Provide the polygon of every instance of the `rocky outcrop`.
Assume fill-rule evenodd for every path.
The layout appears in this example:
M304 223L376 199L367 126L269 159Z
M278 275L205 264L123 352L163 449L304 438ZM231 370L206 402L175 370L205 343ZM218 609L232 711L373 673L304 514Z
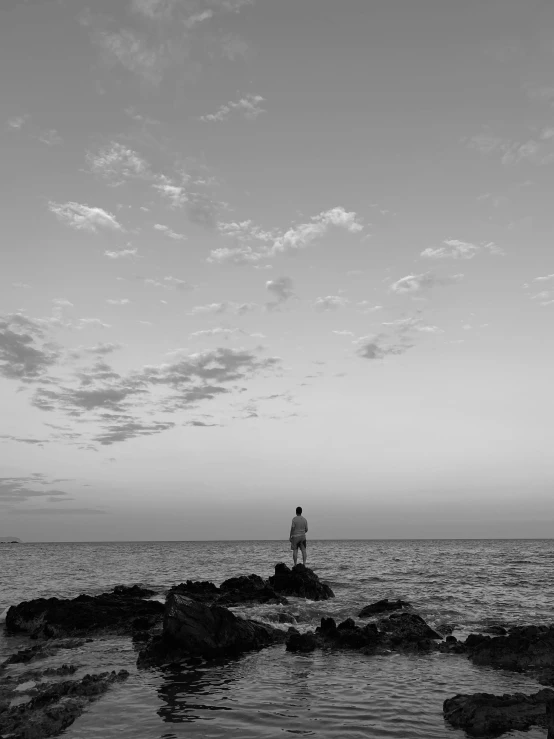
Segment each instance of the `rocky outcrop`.
M277 604L288 604L287 599L278 593L269 585L268 581L255 574L251 574L230 578L224 581L219 588L213 582L197 582L189 580L173 587L168 591L181 594L207 604L227 607L244 604L270 603Z
M524 626L512 627L507 635L490 637L480 634L470 634L465 641L465 646L470 660L477 665L483 665L516 671L543 670L554 670L554 625L550 626Z
M95 675L88 675L77 681L70 680L39 686L30 701L13 707L9 707L9 700L14 691L5 693L0 702L0 735L12 737L14 739L45 739L60 733L74 722L77 717L81 715L89 703L100 697L114 683L124 681L130 673L122 669L119 673L114 672Z
M358 615L358 618L363 618L385 612L399 610L406 608L410 608L411 604L398 598L396 601L391 601L387 599L383 599L364 607Z
M320 645L313 632L310 631L305 633L301 633L297 631L293 631L289 635L286 642L286 651L308 653L313 651Z
M113 593L107 593L96 596L81 595L73 599L43 598L23 602L16 606L10 607L6 615L6 629L10 632L25 632L36 638L50 638L97 633L132 633L134 620L141 617L161 621L164 610L164 605L156 601L148 601L138 597Z
M328 585L320 581L317 575L310 569L301 564L297 564L291 570L285 563L280 563L275 566L275 574L269 578L269 585L277 592L286 595L301 597L315 601L325 600L334 597L334 593Z
M460 694L444 701L443 712L445 720L453 727L463 729L470 737L497 737L506 732L514 730L525 731L535 725L547 727L547 705L554 700L554 691L546 688L531 695L527 695L520 693L509 695L497 696L486 693L478 693L470 695Z
M151 596L156 595L156 591L146 588L139 584L135 584L131 586L121 585L115 586L113 592L116 595L138 598L146 598Z
M152 638L143 650L139 653L138 665L143 666L183 661L192 656L209 658L234 655L247 651L258 649L285 639L285 634L282 630L251 620L246 620L239 618L226 608L216 605L210 606L176 592L172 592L167 596L162 634Z
M443 640L442 636L428 625L419 614L401 612L403 613L393 613L389 617L381 619L376 623L381 636L382 643L392 649L407 651L430 651L436 648L435 640Z
M45 644L40 644L21 650L7 658L0 666L5 666L10 664L27 663L55 655L60 649L73 649L83 646L85 643L93 641L92 639L63 639L61 640L50 641Z

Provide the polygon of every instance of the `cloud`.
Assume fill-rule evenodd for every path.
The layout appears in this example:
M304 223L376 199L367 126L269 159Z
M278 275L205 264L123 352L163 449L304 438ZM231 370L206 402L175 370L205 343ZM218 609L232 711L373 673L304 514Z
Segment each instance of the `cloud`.
M190 338L198 338L206 336L218 336L223 335L227 337L230 335L238 333L244 333L237 328L219 327L215 327L215 328L199 330L190 334Z
M187 237L184 235L176 232L172 230L167 226L162 224L155 224L154 229L159 231L168 237L174 240L187 240Z
M5 439L13 442L24 443L32 445L36 445L41 446L46 443L49 443L49 440L45 439L25 438L4 434L0 434L0 439Z
M93 440L103 445L110 445L117 442L125 441L129 439L156 434L174 427L176 423L170 422L160 422L144 423L137 421L129 421L127 422L109 424L102 433L95 436Z
M218 315L220 314L229 313L237 315L243 315L257 309L258 305L255 303L245 303L224 302L220 303L216 303L200 306L194 306L189 315L208 314Z
M360 310L365 313L377 312L383 310L383 306L379 305L373 305L369 300L364 300L356 303L356 307Z
M104 251L104 255L112 259L119 259L132 258L137 256L137 247L132 249L125 249L117 251L110 251L108 250Z
M24 115L14 117L10 119L8 119L7 123L7 127L13 130L21 130L26 124L30 119L29 114L22 114Z
M321 312L328 311L335 311L349 303L348 299L338 296L327 296L325 297L320 297L315 300L313 305L316 310Z
M160 175L157 182L153 186L159 193L160 195L168 200L173 208L180 208L188 201L188 197L185 191L184 185L177 185L166 176L164 175Z
M125 305L130 303L130 300L126 298L122 298L118 299L107 299L107 303L114 305Z
M57 363L61 355L60 348L46 340L44 331L37 321L26 317L18 313L0 317L0 375L8 379L17 379L29 382L42 379L51 367Z
M72 499L67 497L67 493L61 490L49 488L56 483L56 480L49 480L43 473L33 473L33 475L12 477L0 477L0 505L6 505L19 504L39 499L47 499L53 495L57 498L62 497L66 500Z
M532 296L531 295L531 299L539 302L542 307L546 306L554 303L554 290L550 291L546 290L538 293Z
M14 282L16 283L12 283L12 286L16 288L23 289L29 289L32 287L29 284L21 282Z
M390 290L397 293L415 292L425 289L429 289L436 286L440 286L457 283L463 278L463 274L459 274L443 277L439 277L429 272L417 275L409 275L402 278L397 281L390 286Z
M114 215L98 207L92 207L74 202L68 202L64 204L60 204L50 201L49 206L50 211L56 215L60 221L73 228L79 230L86 230L95 233L101 228L105 228L111 230L123 230Z
M332 334L333 333L337 335L348 336L353 336L355 335L352 331L346 330L332 330Z
M191 291L195 289L195 286L183 280L170 276L164 277L164 281L167 285L172 287L179 291Z
M494 154L500 156L501 163L507 166L517 164L523 161L537 165L546 165L554 162L554 151L548 141L548 136L544 137L544 129L536 131L538 140L530 138L525 141L518 141L511 138L482 133L463 140L469 148L476 150L485 155Z
M533 281L540 282L554 280L554 274L550 274L548 275L536 277Z
M229 118L230 114L235 111L240 113L246 118L250 120L254 120L262 113L267 112L260 106L260 102L264 102L264 98L258 95L247 94L245 97L236 102L231 101L226 104L221 106L215 113L205 115L200 117L200 120L207 122L221 122Z
M78 319L77 328L82 329L88 327L93 327L105 329L106 328L111 328L111 325L103 322L97 318L82 318Z
M283 304L295 295L293 289L293 282L291 278L286 276L282 276L273 280L268 280L266 283L266 289L275 297L275 301L266 304L268 309L272 309L279 305Z
M223 247L212 250L207 262L217 263L230 262L237 264L253 264L261 260L287 252L305 248L315 240L325 235L329 228L333 226L344 228L351 233L356 233L364 229L355 212L347 212L344 208L339 206L323 212L312 218L310 222L299 224L290 228L286 232L270 231L262 229L249 220L236 223L218 223L218 229L221 235L233 239L237 244L233 247Z
M12 118L7 121L7 127L13 131L25 131L30 137L39 141L49 146L59 145L63 143L63 139L55 129L42 129L33 123L29 114L26 114Z
M490 254L497 255L504 255L505 253L502 249L493 242L483 242L480 244L476 244L455 239L448 239L443 241L444 246L440 247L436 249L428 248L421 252L420 256L426 258L440 259L444 258L463 259L471 259L478 253L483 250L487 250Z
M92 40L102 51L105 59L108 63L117 62L130 71L141 76L146 81L157 86L163 78L164 73L171 63L170 46L166 44L150 45L144 35L127 28L116 32L110 32L105 30L97 29L92 33Z
M357 355L362 358L371 360L376 359L382 359L386 356L393 355L400 355L406 352L413 345L405 344L400 344L394 345L383 343L381 335L376 337L363 337L356 342L358 345Z
M126 180L132 178L143 177L150 171L147 162L143 159L133 150L117 142L111 142L110 145L103 148L95 155L89 152L86 154L86 160L90 170L92 172L116 185L122 184Z

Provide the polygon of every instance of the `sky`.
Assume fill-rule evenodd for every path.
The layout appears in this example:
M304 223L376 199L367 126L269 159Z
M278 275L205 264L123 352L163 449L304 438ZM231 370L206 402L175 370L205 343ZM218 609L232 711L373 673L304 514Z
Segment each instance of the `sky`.
M550 538L554 529L553 396L552 392L554 292L552 180L554 160L554 4L545 0L87 0L2 0L0 11L0 175L2 181L0 293L0 534L32 541L287 539L295 506L303 506L311 538Z

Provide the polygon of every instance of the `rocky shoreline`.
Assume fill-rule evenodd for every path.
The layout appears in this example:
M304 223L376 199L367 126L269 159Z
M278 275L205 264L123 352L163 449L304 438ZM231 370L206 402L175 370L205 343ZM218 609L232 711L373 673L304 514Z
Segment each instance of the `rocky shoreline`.
M139 586L116 586L112 592L95 596L81 595L73 599L41 598L14 605L6 612L6 633L28 635L36 644L12 655L0 665L0 735L16 739L56 736L74 722L90 702L97 699L113 685L129 677L126 671L86 675L80 680L65 679L78 669L69 662L57 668L28 670L15 677L8 674L10 665L32 663L63 650L81 647L100 635L113 634L130 636L138 652L136 665L141 669L193 665L195 660L237 656L242 653L282 643L288 652L311 652L315 650L354 650L367 655L398 653L425 654L434 652L464 654L473 664L524 673L545 687L530 695L457 694L443 702L444 721L474 737L497 737L511 730L526 730L535 725L546 728L549 739L554 739L554 626L495 627L492 634L471 634L463 641L434 629L404 600L383 600L363 606L356 619L373 619L359 625L352 616L337 624L333 618L322 618L319 627L302 633L293 625L281 628L252 619L238 617L228 608L248 604L290 605L289 597L321 601L334 597L333 590L310 569L298 564L292 569L280 562L267 580L255 574L232 577L218 587L213 583L188 580L169 589L164 603L151 599L157 592ZM31 680L27 703L14 702L15 695L21 696L20 686ZM296 623L293 605L290 613L280 611L278 620L282 623Z

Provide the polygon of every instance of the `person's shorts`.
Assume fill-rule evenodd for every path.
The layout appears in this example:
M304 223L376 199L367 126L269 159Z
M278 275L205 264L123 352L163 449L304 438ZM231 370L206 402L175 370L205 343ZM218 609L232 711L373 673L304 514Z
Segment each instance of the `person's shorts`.
M305 537L293 537L292 541L291 542L291 550L295 551L298 549L306 548L307 542Z

